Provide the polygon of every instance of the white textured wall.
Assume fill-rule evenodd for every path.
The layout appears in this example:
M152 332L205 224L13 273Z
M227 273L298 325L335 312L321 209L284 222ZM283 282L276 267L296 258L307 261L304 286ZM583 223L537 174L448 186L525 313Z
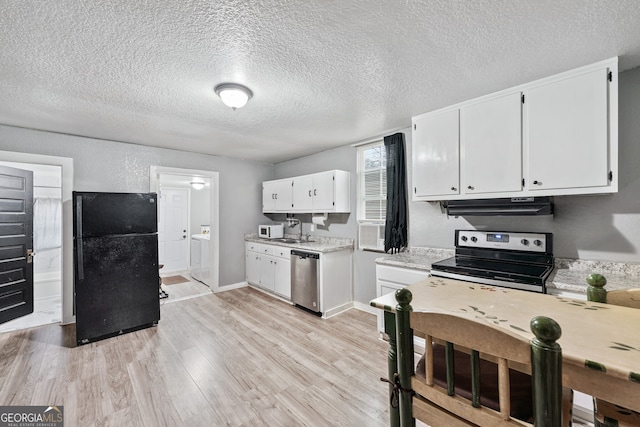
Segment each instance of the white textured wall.
M209 187L199 190L191 189L191 197L190 226L191 234L201 234L201 225L210 225L210 194Z
M255 232L258 224L264 221L261 211L261 181L273 178L273 165L262 163L130 144L64 135L0 125L0 150L50 155L74 158L74 191L149 192L149 166L157 166L218 171L220 175L220 286L245 281L244 233Z

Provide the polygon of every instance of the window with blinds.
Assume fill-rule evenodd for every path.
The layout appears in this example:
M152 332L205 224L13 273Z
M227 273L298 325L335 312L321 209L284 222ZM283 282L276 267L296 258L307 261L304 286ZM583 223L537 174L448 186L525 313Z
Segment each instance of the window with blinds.
M359 197L360 202L359 211L359 220L364 221L384 221L386 213L386 163L385 148L381 140L380 142L359 148L359 158L360 170L359 182L360 180Z

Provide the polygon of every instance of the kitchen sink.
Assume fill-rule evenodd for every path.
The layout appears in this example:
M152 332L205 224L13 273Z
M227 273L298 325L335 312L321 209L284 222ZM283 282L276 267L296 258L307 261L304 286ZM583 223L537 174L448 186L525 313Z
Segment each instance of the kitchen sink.
M287 238L281 238L276 240L285 243L301 243L301 240L297 239Z

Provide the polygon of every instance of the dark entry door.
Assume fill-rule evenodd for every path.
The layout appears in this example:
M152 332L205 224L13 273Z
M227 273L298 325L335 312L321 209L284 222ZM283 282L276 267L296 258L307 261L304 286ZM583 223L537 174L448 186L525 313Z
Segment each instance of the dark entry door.
M30 171L0 166L0 324L34 312L33 311L33 173Z

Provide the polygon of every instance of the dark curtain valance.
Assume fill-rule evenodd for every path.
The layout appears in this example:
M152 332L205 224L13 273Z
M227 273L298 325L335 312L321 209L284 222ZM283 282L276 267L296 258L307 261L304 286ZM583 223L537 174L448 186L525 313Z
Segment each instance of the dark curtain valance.
M385 231L385 252L397 253L403 248L407 247L407 209L406 196L407 192L406 183L406 167L404 143L404 133L397 133L392 135L384 137L384 142L386 153L387 164L386 168L387 178L387 197Z

